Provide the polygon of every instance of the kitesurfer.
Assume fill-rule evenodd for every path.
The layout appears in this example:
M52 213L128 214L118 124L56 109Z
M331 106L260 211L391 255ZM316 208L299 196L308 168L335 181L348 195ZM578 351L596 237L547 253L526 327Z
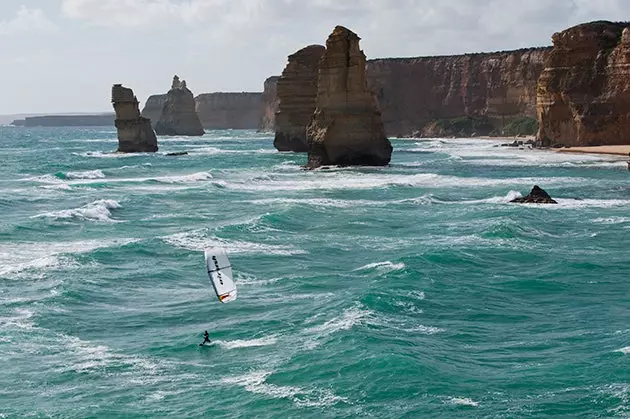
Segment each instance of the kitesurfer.
M209 338L209 334L207 330L203 333L204 341L198 346L204 346L206 342L207 343L211 343L210 339Z

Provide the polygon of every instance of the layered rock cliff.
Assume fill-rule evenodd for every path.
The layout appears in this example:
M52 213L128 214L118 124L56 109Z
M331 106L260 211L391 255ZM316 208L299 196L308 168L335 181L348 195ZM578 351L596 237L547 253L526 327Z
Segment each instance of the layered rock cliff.
M174 76L171 88L168 93L158 122L155 126L155 130L158 135L172 135L195 136L200 136L204 134L204 130L198 115L195 109L195 101L192 93L187 87L185 81L180 81L178 76Z
M372 94L368 89L366 81L366 57L359 47L360 38L353 32L341 26L337 26L327 40L326 49L319 64L317 89L316 108L307 131L309 149L307 167L314 168L324 165L387 165L391 158L392 146L386 136L380 114ZM278 117L282 113L282 97Z
M236 92L220 93L207 93L198 95L195 99L196 105L196 111L204 128L211 129L256 129L259 125L261 106L262 93L258 92Z
M152 126L155 127L160 117L165 103L167 98L167 94L158 94L149 96L142 110L142 116L151 120Z
M258 129L262 132L275 132L275 115L278 108L277 85L280 76L271 76L264 81L264 89L262 94L260 116L259 126Z
M541 75L538 87L538 107L539 129L537 137L539 145L549 145L560 143L569 146L613 145L630 144L630 23L616 23L604 21L599 21L579 25L553 35L553 47L545 69Z
M316 107L316 100L318 89L318 72L320 60L324 54L325 47L318 45L310 45L289 56L288 62L277 84L278 110L276 114L274 146L280 151L307 152L308 148L306 133L306 129L310 122Z
M158 150L156 135L151 127L150 120L141 116L140 114L138 101L131 89L126 88L119 84L115 84L112 88L112 103L116 114L115 125L117 129L119 143L118 152L154 152Z
M376 94L386 130L389 136L423 136L427 129L427 135L431 135L436 123L462 118L483 119L487 121L488 130L498 134L513 119L521 117L536 118L536 86L550 48L532 48L510 51L449 56L378 59L367 61L367 78L370 89Z

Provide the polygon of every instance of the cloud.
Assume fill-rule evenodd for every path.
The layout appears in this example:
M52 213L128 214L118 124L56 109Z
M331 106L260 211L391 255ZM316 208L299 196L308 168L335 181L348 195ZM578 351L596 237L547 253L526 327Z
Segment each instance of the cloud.
M25 6L21 6L12 20L0 21L0 36L5 35L12 35L34 33L53 33L58 30L58 26L49 20L41 9L30 9Z

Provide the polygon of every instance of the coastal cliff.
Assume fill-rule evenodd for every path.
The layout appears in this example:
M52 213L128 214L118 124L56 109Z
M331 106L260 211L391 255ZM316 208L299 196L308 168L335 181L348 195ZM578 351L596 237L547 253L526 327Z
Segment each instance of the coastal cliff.
M280 76L271 76L264 81L264 89L262 95L261 103L260 118L258 130L262 132L275 132L275 115L278 109L277 84Z
M500 134L510 122L519 118L527 117L532 119L536 117L536 94L537 82L551 48L530 48L520 50L448 56L378 59L367 61L367 84L377 97L386 131L389 136L420 136L435 135L436 125L449 126L458 119L473 130L477 121L478 135ZM467 125L465 118L471 120Z
M142 117L140 114L138 101L131 89L123 87L120 83L112 86L112 96L111 100L115 111L116 118L115 123L119 144L118 151L127 153L130 152L156 152L158 149L156 136L151 126L149 119Z
M326 165L363 165L374 166L387 165L391 158L392 146L386 136L380 114L372 93L368 89L366 81L366 58L359 46L360 38L353 32L343 26L336 26L326 42L326 49L319 63L317 86L316 108L310 124L307 129L308 153L307 167L311 169ZM279 116L282 112L282 95L281 98Z
M195 109L195 101L192 93L187 87L185 80L180 81L179 76L174 76L171 88L164 103L160 117L155 127L155 132L159 135L164 135L201 136L205 133L198 115Z
M545 146L556 144L571 146L620 145L630 143L630 23L599 21L578 25L553 35L553 47L545 69L541 75L538 87L538 106L539 130L537 138L539 144Z
M113 113L104 113L102 114L66 115L48 115L27 117L15 120L10 124L14 126L35 127L76 127L99 126L110 126L114 124L115 116Z
M149 96L141 112L143 117L150 119L153 127L157 124L161 115L164 104L167 98L167 94L158 94Z
M316 106L316 100L318 92L318 72L320 61L326 49L323 45L310 45L289 56L287 64L277 84L278 110L276 114L274 146L280 151L307 152L309 148L306 136L306 129L312 119Z
M218 92L216 93L206 93L198 95L195 99L196 107L196 111L204 128L211 129L258 129L260 120L262 93L258 92L230 92L226 93Z

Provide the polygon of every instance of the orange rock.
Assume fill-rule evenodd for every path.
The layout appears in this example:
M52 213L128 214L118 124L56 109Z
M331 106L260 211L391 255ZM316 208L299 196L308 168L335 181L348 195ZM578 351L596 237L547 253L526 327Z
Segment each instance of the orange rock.
M337 26L329 37L326 43L326 50L320 61L317 88L316 109L307 131L309 150L307 167L314 168L324 165L387 165L391 159L392 147L386 136L380 113L373 96L366 83L366 57L359 47L360 38L353 32L341 26Z

